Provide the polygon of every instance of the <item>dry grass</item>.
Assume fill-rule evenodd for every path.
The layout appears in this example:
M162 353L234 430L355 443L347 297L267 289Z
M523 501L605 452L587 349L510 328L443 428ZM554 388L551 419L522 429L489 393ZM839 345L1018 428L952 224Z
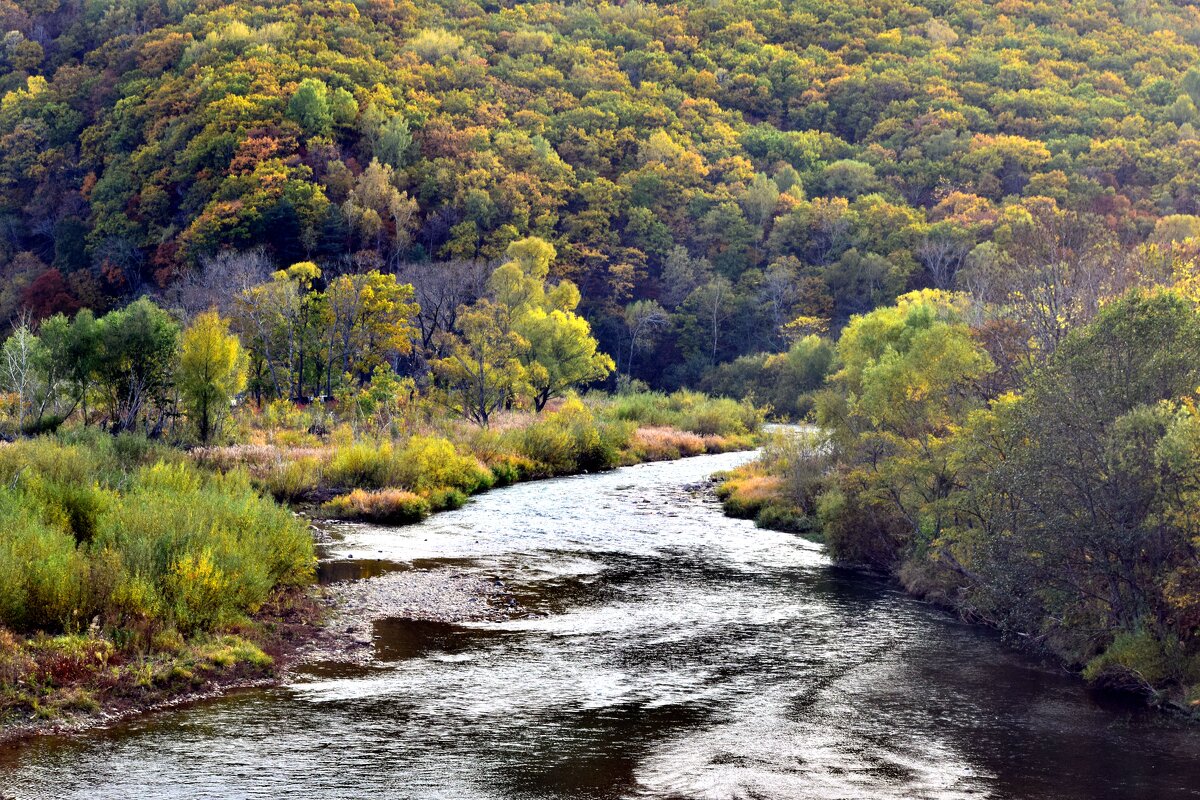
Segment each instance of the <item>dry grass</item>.
M634 459L642 461L662 461L703 454L709 452L706 437L690 432L662 426L648 426L637 429L634 435L631 448Z
M765 474L759 464L752 463L723 474L722 481L717 490L718 495L722 499L726 513L734 517L753 519L768 505L783 505L788 501L784 495L784 485L782 480L776 476Z
M387 524L404 524L420 521L430 513L430 503L424 498L412 492L399 489L386 489L371 491L356 489L347 494L337 497L325 504L324 510L341 519L355 519Z

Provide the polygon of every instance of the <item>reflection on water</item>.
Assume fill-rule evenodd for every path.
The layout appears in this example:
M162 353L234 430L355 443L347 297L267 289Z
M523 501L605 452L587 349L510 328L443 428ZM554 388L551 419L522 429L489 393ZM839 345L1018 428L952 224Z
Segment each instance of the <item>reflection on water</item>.
M455 570L500 578L537 617L467 625L386 621L376 625L377 662L369 666L317 665L287 688L247 693L74 738L45 738L0 753L0 787L22 798L460 798L464 800L559 798L1177 798L1200 796L1200 733L1135 709L1100 705L1073 679L1008 650L992 638L904 596L883 581L833 567L812 543L723 517L699 481L748 457L733 453L509 488L409 529L345 527L325 575L357 578L393 569L453 564Z

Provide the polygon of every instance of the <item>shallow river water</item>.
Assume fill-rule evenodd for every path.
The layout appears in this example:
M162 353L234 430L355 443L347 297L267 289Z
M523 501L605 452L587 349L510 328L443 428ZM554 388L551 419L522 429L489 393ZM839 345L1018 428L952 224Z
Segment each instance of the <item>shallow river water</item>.
M994 638L907 597L884 581L832 566L815 544L723 517L703 479L750 456L730 453L513 487L481 496L465 508L401 530L353 526L332 549L332 558L391 562L397 568L442 566L502 579L537 616L504 622L454 625L392 621L375 625L377 663L366 667L316 665L283 688L248 692L77 736L40 738L0 752L0 790L18 798L110 799L281 798L344 800L363 798L451 798L465 800L557 798L1148 798L1200 797L1200 731L1088 694L1077 680L1007 648Z

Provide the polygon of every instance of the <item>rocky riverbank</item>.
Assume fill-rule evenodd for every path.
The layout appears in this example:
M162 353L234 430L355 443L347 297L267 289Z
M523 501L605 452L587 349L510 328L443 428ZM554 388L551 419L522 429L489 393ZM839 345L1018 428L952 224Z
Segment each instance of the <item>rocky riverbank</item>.
M320 662L344 662L361 663L371 660L373 647L373 624L381 620L394 619L450 623L505 620L528 613L499 579L487 579L461 574L449 567L429 570L402 570L366 579L340 582L324 587L322 593L328 612L325 622L301 651L297 664Z

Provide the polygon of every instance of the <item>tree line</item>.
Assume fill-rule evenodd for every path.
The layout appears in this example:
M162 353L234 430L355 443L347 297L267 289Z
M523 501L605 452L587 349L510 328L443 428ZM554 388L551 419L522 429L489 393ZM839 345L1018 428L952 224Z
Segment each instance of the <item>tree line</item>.
M537 411L575 387L605 379L613 369L613 360L599 350L587 322L575 312L580 292L570 281L547 282L556 251L548 242L533 237L510 244L507 258L482 285L479 298L455 307L453 326L441 328L426 347L415 321L421 312L413 286L377 271L326 278L317 264L303 261L255 280L249 267L266 263L229 256L225 263L242 267L243 289L219 300L200 291L175 296L184 302L171 311L147 297L97 317L89 308L69 317L61 312L38 322L22 320L3 344L0 382L8 392L8 416L15 433L51 430L75 414L85 426L97 422L116 432L139 430L158 437L170 428L208 443L217 433L233 402L243 393L258 403L270 398L301 402L338 399L353 409L365 402L396 402L400 393L424 390L429 399L483 426L498 409L527 407Z
M827 386L815 394L815 419L823 431L823 446L791 461L776 458L773 468L809 526L822 533L835 557L895 572L909 588L1056 653L1095 681L1145 693L1156 701L1188 707L1200 697L1200 533L1195 512L1200 476L1200 420L1196 407L1200 373L1200 296L1196 292L1195 241L1161 255L1165 280L1144 272L1133 286L1066 280L1084 268L1087 258L1044 262L1055 281L1010 288L1007 302L985 302L965 294L926 289L851 320L836 343L836 362Z

